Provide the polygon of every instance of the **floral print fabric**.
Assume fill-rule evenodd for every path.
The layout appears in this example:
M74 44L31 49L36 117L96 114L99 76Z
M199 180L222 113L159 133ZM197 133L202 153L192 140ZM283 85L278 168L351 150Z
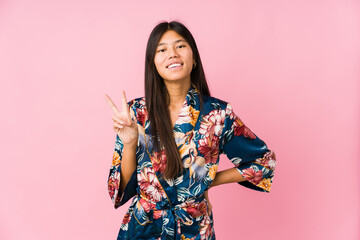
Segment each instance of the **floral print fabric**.
M220 154L226 154L237 170L247 180L238 183L247 188L264 192L270 192L276 164L276 158L274 152L268 149L266 144L253 133L240 119L233 111L232 107L229 103L212 97L204 96L202 107L196 87L192 85L189 90L173 130L174 138L183 162L184 170L180 176L172 180L166 180L162 177L167 161L164 149L155 151L150 132L150 126L144 98L133 99L129 102L130 112L136 119L140 130L136 154L137 162L137 167L122 193L119 188L120 184L121 160L123 145L121 139L116 135L115 149L108 179L108 190L115 209L127 202L130 198L134 197L130 206L123 219L117 239L154 239L158 240L169 239L191 240L204 239L215 239L213 220L213 214L207 212L207 204L204 193L210 186L216 175Z

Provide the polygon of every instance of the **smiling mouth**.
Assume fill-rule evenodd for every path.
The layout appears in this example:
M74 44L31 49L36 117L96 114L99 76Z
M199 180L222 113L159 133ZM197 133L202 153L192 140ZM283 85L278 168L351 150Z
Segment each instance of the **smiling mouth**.
M179 67L183 65L182 63L175 63L173 64L169 64L171 65L167 66L167 68L172 69Z

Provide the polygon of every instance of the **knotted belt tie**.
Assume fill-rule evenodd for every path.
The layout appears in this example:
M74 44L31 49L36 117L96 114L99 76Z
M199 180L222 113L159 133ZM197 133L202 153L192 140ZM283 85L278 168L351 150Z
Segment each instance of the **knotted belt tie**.
M159 210L165 210L166 214L161 217L166 217L169 221L163 221L164 226L164 230L162 234L161 239L167 235L173 236L177 239L180 239L181 233L181 223L185 225L193 225L193 218L187 211L187 207L191 204L192 206L200 204L204 199L204 195L198 198L194 199L190 199L177 205L172 205L168 200L164 200L153 204L155 204L155 208L146 213L144 207L140 203L140 198L142 198L149 203L148 199L141 195L139 195L138 201L135 205L134 209L134 213L137 220L141 225L145 225L148 223L153 222L154 218L153 219L154 211ZM140 218L145 213L146 217Z

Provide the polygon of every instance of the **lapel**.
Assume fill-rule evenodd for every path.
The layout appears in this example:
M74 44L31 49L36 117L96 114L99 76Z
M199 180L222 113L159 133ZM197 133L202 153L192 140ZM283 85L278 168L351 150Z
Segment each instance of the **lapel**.
M188 132L193 130L195 125L196 125L199 115L200 111L200 99L199 94L195 86L195 85L192 84L188 92L185 100L180 111L176 122L174 126L173 131L174 133L179 132L186 134Z
M200 113L200 97L197 88L192 84L189 89L181 109L180 110L178 117L174 126L173 131L176 143L178 147L183 144L186 139L181 135L190 135L190 133L194 128L198 120ZM144 126L144 132L146 136L147 144L148 149L151 154L153 154L153 144L151 140L151 136L150 131L151 128L149 119L147 115ZM147 114L147 110L146 113Z
M191 85L189 89L173 129L174 138L179 150L184 144L188 144L193 136L193 130L198 121L200 113L200 97L195 85ZM160 171L155 171L154 164L154 157L159 156L154 150L153 144L151 140L150 127L150 122L147 116L144 125L144 133L145 133L147 153L153 166L153 168L158 179L170 201L173 202L177 200L177 196L176 187L173 180L169 181L164 180L161 176Z

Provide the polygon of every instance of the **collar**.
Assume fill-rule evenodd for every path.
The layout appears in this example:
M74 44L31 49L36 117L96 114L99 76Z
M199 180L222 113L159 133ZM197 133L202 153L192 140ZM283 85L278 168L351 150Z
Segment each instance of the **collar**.
M200 97L197 89L195 85L191 83L191 85L186 96L186 98L181 108L174 127L173 131L178 131L181 127L181 131L185 133L191 130L187 128L193 128L195 125L198 119L200 111Z
M191 84L183 104L181 108L176 122L174 126L173 131L177 145L181 144L184 140L182 135L188 133L193 130L198 120L200 113L200 96L196 87L194 84ZM146 117L144 132L144 134L146 137L148 151L152 152L153 144L151 140L150 128L151 128L150 124L150 120Z

